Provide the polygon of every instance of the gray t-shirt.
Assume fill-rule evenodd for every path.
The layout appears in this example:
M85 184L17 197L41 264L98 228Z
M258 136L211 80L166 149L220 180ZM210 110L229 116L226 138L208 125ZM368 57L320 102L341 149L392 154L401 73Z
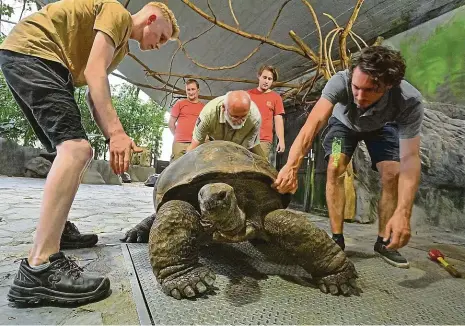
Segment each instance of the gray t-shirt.
M363 110L359 109L354 102L353 93L352 93L348 70L338 72L332 76L325 86L322 92L322 96L334 105L332 116L340 121L349 128L358 132L367 132L382 128L385 123L394 122L398 124L400 139L408 139L413 138L419 135L424 113L424 106L422 102L422 97L419 91L403 79L399 86L392 88L386 92L380 100L367 109Z

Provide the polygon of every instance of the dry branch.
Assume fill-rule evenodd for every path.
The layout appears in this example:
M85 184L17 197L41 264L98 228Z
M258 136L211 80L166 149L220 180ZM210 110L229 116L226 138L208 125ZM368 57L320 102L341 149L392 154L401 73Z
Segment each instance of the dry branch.
M310 60L315 66L305 72L308 73L315 72L299 84L283 82L275 82L272 87L282 87L291 88L283 94L283 98L299 97L303 103L309 104L305 99L312 89L318 79L322 78L329 79L339 69L348 67L350 58L347 49L347 36L351 38L359 50L368 45L361 37L351 30L358 15L364 0L358 0L350 18L345 27L341 27L331 15L325 14L336 26L323 38L317 15L308 0L300 0L310 11L318 33L319 45L318 54L313 51L293 30L288 33L297 46L288 45L277 42L269 38L283 9L291 0L286 0L281 6L266 36L245 32L239 28L239 22L234 12L232 0L228 0L229 9L236 24L236 28L218 20L208 0L207 5L211 12L211 15L201 10L189 0L180 0L186 5L206 20L212 23L211 27L185 42L179 41L179 46L171 57L170 68L168 72L158 72L152 70L133 54L128 54L142 66L148 76L152 77L163 85L162 87L132 82L125 77L116 75L138 86L163 91L170 94L185 95L185 91L176 86L179 80L185 78L194 78L202 81L210 88L208 81L245 83L256 84L256 80L229 77L213 77L189 74L172 73L172 67L174 59L179 50L183 51L187 58L196 65L207 70L222 70L235 68L250 59L260 48L264 43L282 50L296 53ZM187 51L186 45L211 30L215 25L235 34L252 40L259 41L258 45L244 58L233 64L216 67L211 67L196 61ZM332 49L337 36L339 39L339 60L332 60ZM216 96L200 95L201 99L211 99ZM174 84L169 83L170 77L178 77ZM305 92L303 97L299 94Z
M302 49L305 54L305 58L306 57L316 63L318 63L318 58L316 55L304 42L295 32L291 30L289 33L290 37L292 38L294 42L298 44L298 46Z
M147 73L152 76L152 75L157 76L169 76L185 78L189 78L207 80L217 81L224 82L237 82L242 83L257 84L257 80L253 80L237 78L229 77L211 77L198 75L188 74L182 74L162 72L150 71ZM273 83L273 87L298 88L301 85L281 82L277 82Z
M171 90L166 87L159 87L141 83L134 81L128 78L117 73L112 72L114 73L111 74L122 79L138 87L143 88L153 89L155 90L167 92L180 95L186 95L186 92L182 90ZM217 96L198 95L200 99L203 99L210 100L217 97Z
M323 60L323 56L322 49L323 51L322 36L321 29L319 23L318 18L313 8L310 3L306 0L302 0L302 2L306 5L310 12L313 18L316 28L318 32L319 44L319 52L316 71L313 79L310 85L302 99L303 102L305 102L305 99L308 94L313 87L318 78L320 78L320 70L322 65L325 65L325 62Z
M341 34L339 42L340 54L341 59L342 63L342 67L345 69L348 68L349 62L349 58L347 55L347 36L348 36L357 17L364 0L358 0L353 12L346 26Z
M230 65L215 67L208 66L200 63L193 59L193 57L189 55L185 47L186 44L199 37L204 34L217 24L218 21L210 5L209 1L207 1L208 6L212 14L212 18L214 22L212 26L205 31L185 42L180 45L173 55L171 62L171 64L173 59L177 52L181 49L186 56L191 62L200 67L204 69L213 71L222 70L232 69L237 67L242 64L248 60L260 49L264 42L260 42L260 44L256 47L244 58L240 60L234 64ZM278 20L281 13L284 8L291 0L286 0L281 6L277 13L277 14L268 32L264 38L268 38L276 25L277 20ZM170 64L170 72L171 70L171 66Z
M235 15L232 5L232 0L229 0L229 6L231 14L235 22L237 27L239 27L239 23Z
M201 16L211 22L220 27L236 34L244 37L250 39L260 41L267 44L271 45L280 49L293 52L305 57L305 53L300 48L293 46L286 45L275 41L271 40L264 36L250 33L248 33L237 28L235 28L221 21L217 20L210 16L192 3L191 1L187 0L180 0Z
M128 55L141 65L146 73L152 70L146 65L132 53L128 53ZM183 89L175 87L174 86L174 85L169 84L161 78L157 76L151 76L154 78L158 81L162 83L166 86L173 87L178 90L181 91L183 91Z

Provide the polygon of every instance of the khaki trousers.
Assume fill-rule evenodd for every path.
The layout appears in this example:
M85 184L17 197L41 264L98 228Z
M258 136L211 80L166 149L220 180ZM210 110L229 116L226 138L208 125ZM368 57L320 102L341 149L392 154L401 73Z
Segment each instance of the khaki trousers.
M270 152L272 147L272 143L270 142L260 142L260 145L264 153L266 158L269 160Z
M171 162L179 158L185 154L186 152L186 150L190 144L191 143L187 143L173 142L171 160Z

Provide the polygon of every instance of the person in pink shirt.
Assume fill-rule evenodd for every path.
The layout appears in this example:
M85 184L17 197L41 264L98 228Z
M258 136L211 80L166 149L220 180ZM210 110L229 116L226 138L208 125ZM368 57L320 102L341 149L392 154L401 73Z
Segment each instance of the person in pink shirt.
M193 79L189 79L186 83L186 89L187 99L180 100L176 102L171 111L171 115L168 126L174 136L174 140L172 150L171 161L173 161L185 154L187 148L190 144L192 140L192 135L195 125L195 123L204 105L203 103L199 101L199 83Z
M247 91L248 92L252 100L258 107L261 115L262 121L260 132L260 144L267 157L269 158L273 140L273 122L275 129L278 140L277 151L281 153L285 150L284 127L283 114L285 113L282 99L279 94L271 90L272 83L277 80L277 71L272 65L263 65L258 72L258 87Z

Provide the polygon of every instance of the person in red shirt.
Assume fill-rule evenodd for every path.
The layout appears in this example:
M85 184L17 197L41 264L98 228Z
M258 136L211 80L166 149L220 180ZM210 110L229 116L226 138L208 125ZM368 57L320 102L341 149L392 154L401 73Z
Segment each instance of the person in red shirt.
M252 100L258 107L261 115L262 121L260 132L260 144L267 157L269 157L272 145L273 137L273 121L278 139L277 152L283 153L285 149L284 129L283 114L285 113L282 99L280 95L270 89L273 82L277 80L277 71L272 65L263 65L258 72L258 79L259 83L258 87L250 90L248 90Z
M174 136L174 140L172 150L171 161L173 161L185 154L187 148L190 144L192 140L192 135L195 125L195 123L204 105L203 103L199 101L199 83L193 79L189 79L186 83L186 89L187 99L180 100L176 102L171 111L171 115L168 126Z

